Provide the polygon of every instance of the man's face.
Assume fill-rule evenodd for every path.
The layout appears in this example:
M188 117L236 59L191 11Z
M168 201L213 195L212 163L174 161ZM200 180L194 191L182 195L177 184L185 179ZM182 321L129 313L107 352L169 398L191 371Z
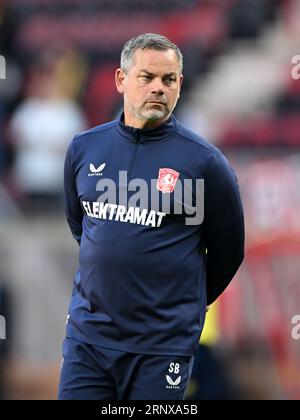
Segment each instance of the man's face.
M145 50L139 49L135 52L130 68L127 73L120 69L116 70L116 83L119 93L124 94L124 104L125 124L138 128L156 127L168 119L176 105L179 95L183 76L180 73L178 58L173 50L160 51L149 49Z

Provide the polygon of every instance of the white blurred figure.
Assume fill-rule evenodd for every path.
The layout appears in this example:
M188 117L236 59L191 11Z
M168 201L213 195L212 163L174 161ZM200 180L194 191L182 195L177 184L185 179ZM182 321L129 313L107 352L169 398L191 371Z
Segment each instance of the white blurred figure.
M81 71L82 67L75 64L77 60L73 51L65 50L48 55L33 73L28 86L28 97L20 105L12 116L10 130L15 146L16 154L14 170L15 179L18 187L25 196L30 207L32 203L55 204L61 204L63 193L63 170L64 158L67 147L75 134L86 129L86 123L84 115L74 98L79 85L73 88L78 83L73 73Z

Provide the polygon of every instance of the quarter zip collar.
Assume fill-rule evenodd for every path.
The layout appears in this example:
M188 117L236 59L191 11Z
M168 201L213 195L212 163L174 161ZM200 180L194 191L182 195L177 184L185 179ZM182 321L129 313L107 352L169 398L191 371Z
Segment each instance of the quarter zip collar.
M124 113L123 112L119 118L116 121L115 125L118 132L125 138L130 141L134 142L138 142L142 143L152 141L157 141L167 137L178 128L178 123L174 115L172 113L169 119L159 126L155 128L144 129L140 129L125 125L123 122L124 120Z

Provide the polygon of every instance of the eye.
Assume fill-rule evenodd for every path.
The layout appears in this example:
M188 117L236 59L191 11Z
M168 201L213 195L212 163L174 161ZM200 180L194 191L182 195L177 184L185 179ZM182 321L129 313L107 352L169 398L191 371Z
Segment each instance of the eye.
M140 79L144 81L149 81L153 78L149 75L142 75L141 77L140 75Z
M165 78L165 80L164 80L166 84L171 84L175 82L177 80L172 76Z

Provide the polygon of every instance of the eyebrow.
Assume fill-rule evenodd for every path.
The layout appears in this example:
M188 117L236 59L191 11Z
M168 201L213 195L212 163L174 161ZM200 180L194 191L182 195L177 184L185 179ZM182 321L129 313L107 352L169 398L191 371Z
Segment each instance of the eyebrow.
M145 73L150 76L154 76L156 75L152 73L145 69L143 69L139 71L141 72L139 73ZM176 76L176 72L175 71L171 71L171 72L164 74L163 77Z

